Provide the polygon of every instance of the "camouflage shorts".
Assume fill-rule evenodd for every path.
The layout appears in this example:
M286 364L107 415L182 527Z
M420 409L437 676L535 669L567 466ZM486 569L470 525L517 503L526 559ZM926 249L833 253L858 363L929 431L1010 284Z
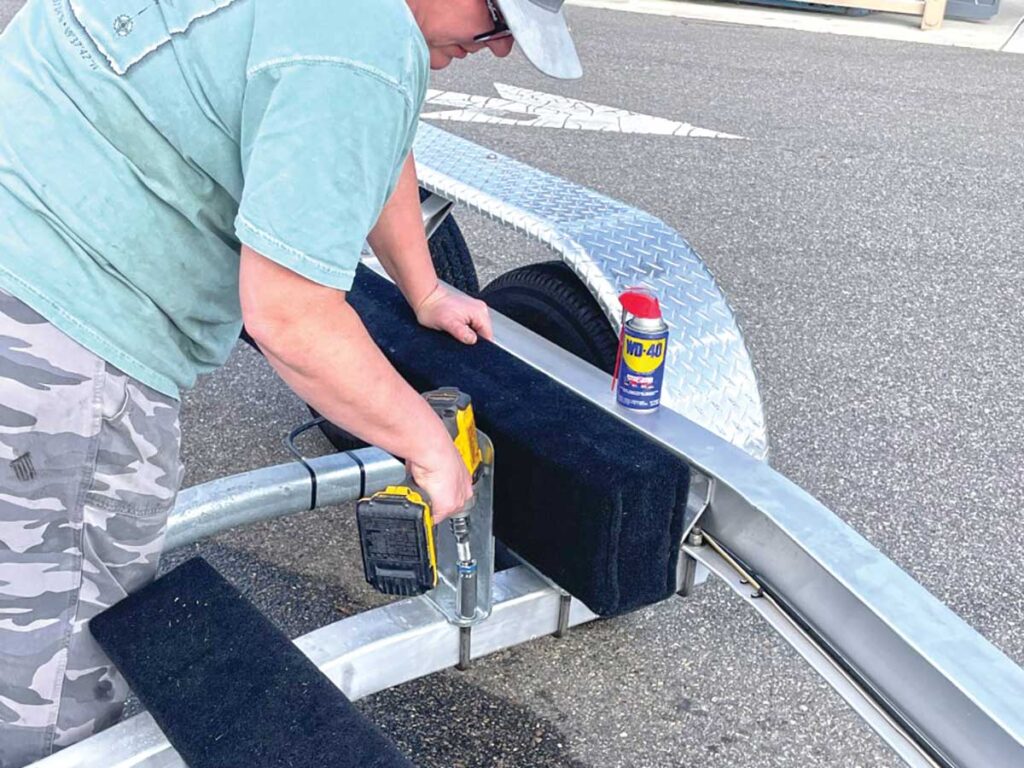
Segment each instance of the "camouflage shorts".
M178 402L129 377L71 340L18 300L0 290L0 768L20 768L117 721L121 714L128 687L88 633L89 618L152 580L157 568L168 515L180 483Z

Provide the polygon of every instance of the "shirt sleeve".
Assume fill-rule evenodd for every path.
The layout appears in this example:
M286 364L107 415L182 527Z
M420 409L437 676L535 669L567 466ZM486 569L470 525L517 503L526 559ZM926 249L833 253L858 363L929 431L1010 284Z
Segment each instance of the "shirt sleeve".
M244 183L235 227L239 240L264 256L317 283L343 290L350 289L364 241L393 189L413 139L418 109L407 90L384 74L357 64L316 60L268 67L250 75L243 102L240 148Z

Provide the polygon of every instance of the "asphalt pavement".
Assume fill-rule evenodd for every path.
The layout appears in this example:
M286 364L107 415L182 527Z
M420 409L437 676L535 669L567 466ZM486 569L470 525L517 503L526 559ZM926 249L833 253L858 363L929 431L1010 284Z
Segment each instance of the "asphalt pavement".
M1024 663L1024 605L1017 572L1024 557L1024 450L1020 438L1024 420L1024 270L1019 234L1024 185L1019 159L1024 149L1024 115L1019 106L1020 60L1008 54L573 8L571 14L587 75L572 84L546 80L519 58L466 60L435 76L435 88L491 97L495 81L577 98L744 136L743 142L457 123L442 126L489 147L649 211L681 231L704 257L734 307L760 379L774 467L810 491L1018 663ZM447 672L371 697L360 705L423 767L563 766L604 768L894 766L899 761L797 657L723 587L711 582L695 595L574 630L563 640L545 639L483 659L467 673ZM341 507L237 531L166 558L165 568L198 551L205 555L293 637L381 602L362 582L350 508ZM188 394L183 416L188 485L288 459L280 438L307 416L303 406L252 351L240 347L227 365ZM551 256L475 215L457 213L484 282L512 267ZM326 450L325 440L310 434L308 451ZM0 0L0 19L16 3Z

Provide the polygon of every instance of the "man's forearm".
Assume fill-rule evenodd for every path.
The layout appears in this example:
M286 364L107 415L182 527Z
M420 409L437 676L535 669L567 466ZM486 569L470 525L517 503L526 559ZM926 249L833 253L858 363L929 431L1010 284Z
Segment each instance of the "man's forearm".
M281 378L304 400L331 422L393 454L419 461L445 444L447 434L422 397L405 382L376 346L349 305L343 303L333 312L317 320L313 315L303 323L303 334L318 339L314 349L298 350L289 344L288 333L279 334L276 341L262 346L268 360Z
M335 424L395 455L421 462L451 443L444 426L419 394L405 382L374 343L363 324L342 293L313 283L243 247L240 292L247 328L277 373L299 396Z
M409 304L415 309L436 289L438 281L430 256L423 224L413 154L409 153L395 189L368 237L369 244L389 275L393 278Z

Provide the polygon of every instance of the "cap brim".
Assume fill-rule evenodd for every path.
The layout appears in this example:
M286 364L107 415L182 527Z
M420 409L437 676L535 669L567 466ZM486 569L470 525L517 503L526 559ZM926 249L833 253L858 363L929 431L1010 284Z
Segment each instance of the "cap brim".
M560 8L556 11L549 10L529 0L497 0L498 5L512 33L516 43L531 63L547 76L563 79L576 79L582 76L582 67L563 12Z

